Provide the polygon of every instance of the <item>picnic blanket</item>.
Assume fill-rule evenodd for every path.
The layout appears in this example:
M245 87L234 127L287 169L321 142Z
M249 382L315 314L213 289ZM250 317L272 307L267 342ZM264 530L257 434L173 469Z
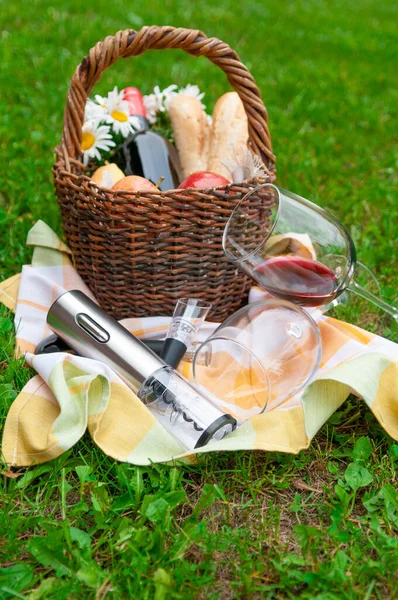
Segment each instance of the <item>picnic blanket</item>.
M296 453L308 447L315 434L352 392L361 397L382 426L394 438L398 440L398 345L350 324L323 315L319 312L315 315L322 337L323 358L315 378L304 390L277 406L270 405L264 414L254 416L225 438L188 453L167 432L137 397L109 367L97 361L63 353L34 355L35 345L51 333L46 324L46 314L53 301L66 290L80 289L92 298L92 294L73 267L70 251L46 224L40 221L29 231L27 244L34 247L31 265L24 266L22 272L0 284L0 301L15 312L17 351L37 373L25 386L11 405L2 434L2 454L9 466L23 466L42 463L60 455L77 443L87 429L96 445L108 455L120 461L143 465L153 462L192 461L197 454L214 451L249 450L278 451ZM121 323L140 338L157 338L166 333L170 321L169 317L128 318ZM180 370L188 379L192 379L191 365L182 363ZM218 324L207 323L202 334L205 338ZM264 295L257 289L250 295L256 299Z

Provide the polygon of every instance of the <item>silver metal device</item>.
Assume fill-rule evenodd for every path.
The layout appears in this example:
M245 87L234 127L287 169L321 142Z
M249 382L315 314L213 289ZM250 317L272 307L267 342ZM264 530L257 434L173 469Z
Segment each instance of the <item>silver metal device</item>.
M212 439L219 439L236 428L236 420L228 414L222 413L212 401L209 394L192 385L139 340L80 291L69 291L60 296L50 308L47 317L47 322L52 331L65 341L80 355L103 362L114 370L148 407L151 412L174 437L188 450L205 445Z
M47 318L47 323L52 330L82 356L92 358L105 363L115 371L137 392L145 380L157 369L164 367L166 363L150 350L137 338L131 334L127 330L80 291L71 291L63 294L50 307Z

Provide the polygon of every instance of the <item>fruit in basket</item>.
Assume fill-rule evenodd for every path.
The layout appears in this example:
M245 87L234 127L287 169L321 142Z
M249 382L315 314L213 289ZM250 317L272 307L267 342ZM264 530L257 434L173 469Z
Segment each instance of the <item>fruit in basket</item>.
M114 186L113 184L112 190L117 191L128 191L132 192L147 191L159 191L157 187L153 183L143 177L132 175L119 180Z
M190 174L184 181L180 184L178 189L196 188L197 189L206 189L216 187L221 187L230 184L231 182L223 176L219 174L213 172L207 171L199 171Z
M126 176L116 164L112 163L108 163L105 165L100 167L92 174L91 179L93 182L102 187L111 188L120 180Z

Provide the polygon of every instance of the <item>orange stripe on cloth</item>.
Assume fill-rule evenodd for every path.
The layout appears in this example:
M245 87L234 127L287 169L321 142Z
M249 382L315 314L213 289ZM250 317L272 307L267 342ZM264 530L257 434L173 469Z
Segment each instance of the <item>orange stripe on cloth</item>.
M322 358L320 364L321 369L344 345L352 339L352 338L348 336L346 332L340 331L336 328L334 322L329 322L329 318L318 323L319 329L321 334L322 348Z
M132 332L136 337L141 337L146 336L152 333L160 332L164 332L168 330L168 325L164 325L162 326L153 327L145 329L137 330L136 330Z
M375 336L376 335L359 328L360 327L335 319L329 316L324 322L325 322L332 326L336 330L344 334L353 340L361 343L366 345L370 343Z
M68 391L70 395L71 396L85 393L90 388L91 382L92 381L88 381L88 382L76 384L76 385L68 387Z
M18 357L22 356L27 352L34 354L36 348L36 344L28 341L22 338L17 337L16 339L15 356Z
M21 304L32 307L45 312L48 312L49 307L47 306L42 305L28 300L18 299L18 304Z

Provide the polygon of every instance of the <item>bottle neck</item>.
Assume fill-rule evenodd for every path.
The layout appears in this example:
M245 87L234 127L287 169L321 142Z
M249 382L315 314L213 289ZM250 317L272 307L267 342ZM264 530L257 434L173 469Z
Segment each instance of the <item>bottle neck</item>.
M141 91L135 87L127 87L122 90L123 98L127 103L128 107L129 115L133 116L137 119L138 123L138 131L145 131L149 129L149 123L147 119L147 116L143 98Z
M137 131L139 132L148 130L150 127L149 128L149 123L146 117L141 115L134 115L136 120L137 120Z

